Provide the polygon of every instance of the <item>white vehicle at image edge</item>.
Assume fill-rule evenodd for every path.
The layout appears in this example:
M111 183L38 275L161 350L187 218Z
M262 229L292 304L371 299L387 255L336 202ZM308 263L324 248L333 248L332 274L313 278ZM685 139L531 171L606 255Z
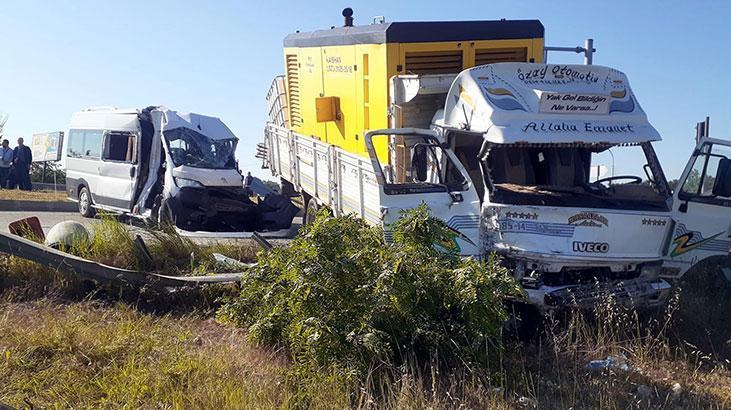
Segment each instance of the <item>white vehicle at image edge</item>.
M389 88L392 129L365 132L366 158L290 130L282 123L268 122L265 132L266 162L274 174L337 215L353 213L383 228L388 239L389 225L399 217L401 211L424 203L455 232L452 246L466 256L484 257L493 251L501 255L527 293L530 303L542 309L591 305L608 294L620 303L645 308L661 306L669 296L670 285L664 278L679 277L697 262L715 255L728 255L731 241L731 141L704 138L699 142L674 194L670 188L651 144L662 139L645 115L622 72L607 67L521 63L498 63L467 69L456 75L406 75L393 77ZM420 95L441 96L444 106L426 105ZM638 172L615 175L614 166L628 167L635 164ZM388 147L385 156L375 149L378 142ZM425 109L432 113L432 121L423 121ZM626 154L629 159L615 164L615 158Z
M100 107L87 109L73 114L69 128L66 149L67 194L71 200L78 201L80 214L89 217L97 210L128 215L151 222L170 222L184 232L249 232L260 229L288 228L291 223L290 211L282 201L271 200L264 211L262 204L253 204L244 188L242 173L238 170L234 154L238 139L220 119L198 114L176 112L163 107L149 107L141 110Z

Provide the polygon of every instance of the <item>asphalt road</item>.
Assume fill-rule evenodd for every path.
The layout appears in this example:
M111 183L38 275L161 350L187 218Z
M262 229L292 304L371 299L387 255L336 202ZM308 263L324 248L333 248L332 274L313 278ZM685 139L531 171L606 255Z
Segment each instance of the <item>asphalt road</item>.
M17 212L0 212L0 230L7 233L9 224L14 221L31 216L36 216L38 217L45 232L49 232L47 231L56 224L63 221L71 220L79 222L88 227L95 220L82 217L78 212Z

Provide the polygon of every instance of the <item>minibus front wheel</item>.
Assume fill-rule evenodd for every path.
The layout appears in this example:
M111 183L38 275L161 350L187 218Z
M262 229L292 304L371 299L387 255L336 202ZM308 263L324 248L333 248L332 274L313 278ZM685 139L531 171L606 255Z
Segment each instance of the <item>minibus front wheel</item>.
M93 207L90 193L87 187L82 187L79 191L78 204L78 209L80 214L85 217L90 218L94 217L95 211Z
M169 200L163 199L158 210L158 223L161 228L170 227L176 227L176 218L175 213L171 205Z

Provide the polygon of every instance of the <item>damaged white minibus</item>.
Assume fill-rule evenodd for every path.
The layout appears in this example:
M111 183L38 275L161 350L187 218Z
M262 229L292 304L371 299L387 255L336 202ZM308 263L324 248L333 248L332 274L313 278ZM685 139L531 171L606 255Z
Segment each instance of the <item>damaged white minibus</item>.
M243 185L243 177L238 169L235 154L238 139L220 119L199 114L178 112L162 107L149 107L141 110L100 107L87 109L73 114L69 128L66 150L67 192L69 199L78 202L79 212L86 217L93 216L96 209L125 214L152 222L171 222L179 229L190 232L246 232L289 228L297 209L285 198L270 194L263 202L253 203Z

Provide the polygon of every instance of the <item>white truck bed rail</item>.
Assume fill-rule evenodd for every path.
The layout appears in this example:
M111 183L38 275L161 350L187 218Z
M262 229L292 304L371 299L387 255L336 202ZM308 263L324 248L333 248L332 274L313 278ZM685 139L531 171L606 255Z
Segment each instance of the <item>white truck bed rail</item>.
M370 159L349 153L337 147L320 141L314 138L298 134L287 128L268 123L265 129L265 142L268 147L269 162L272 173L293 184L296 190L313 196L319 204L329 207L336 216L352 213L374 225L381 225L380 199L381 191Z

